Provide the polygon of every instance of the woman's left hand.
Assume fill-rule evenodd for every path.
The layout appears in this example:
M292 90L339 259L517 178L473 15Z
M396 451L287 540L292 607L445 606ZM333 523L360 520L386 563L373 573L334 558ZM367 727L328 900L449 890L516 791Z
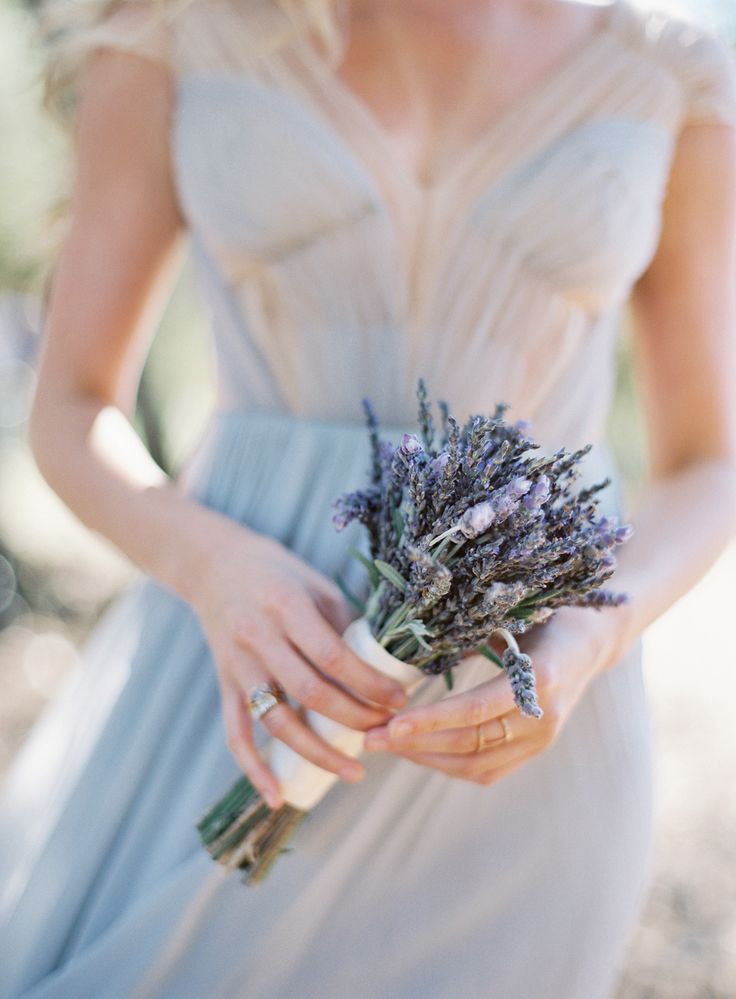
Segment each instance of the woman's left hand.
M493 784L551 745L556 739L588 684L596 675L615 663L620 655L621 618L616 607L598 611L587 608L561 607L548 622L536 626L519 639L520 650L531 656L536 679L538 701L544 713L540 719L522 715L515 704L508 679L504 673L465 692L448 696L433 704L402 710L386 725L366 730L365 750L389 751L452 776L484 785Z

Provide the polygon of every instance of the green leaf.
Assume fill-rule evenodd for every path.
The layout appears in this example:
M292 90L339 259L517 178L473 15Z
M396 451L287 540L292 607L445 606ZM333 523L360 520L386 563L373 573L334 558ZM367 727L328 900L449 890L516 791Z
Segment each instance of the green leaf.
M381 583L379 580L379 583L371 592L366 603L365 614L369 621L373 622L374 617L378 610L381 596Z
M403 603L392 612L384 623L380 630L380 636L379 641L383 644L391 640L396 628L409 611L405 603Z
M374 559L373 564L380 573L402 593L406 591L408 584L406 580L401 576L399 572L388 563L381 559Z
M414 636L419 644L427 651L432 652L431 645L425 641L425 636L434 637L434 632L427 628L425 623L419 619L414 619L405 623L399 631L408 631Z
M397 542L401 540L404 528L404 521L397 506L392 503L391 510L392 518L397 538Z
M490 647L484 644L479 647L476 651L495 663L498 667L504 668L502 660Z
M446 669L443 674L447 688L447 689L451 691L454 685L454 680L451 669Z
M380 581L380 576L373 562L359 550L350 544L346 550L355 557L364 567L367 570L372 587L376 587Z
M340 575L336 573L333 578L350 604L356 608L361 615L365 613L366 607L365 603L352 593Z

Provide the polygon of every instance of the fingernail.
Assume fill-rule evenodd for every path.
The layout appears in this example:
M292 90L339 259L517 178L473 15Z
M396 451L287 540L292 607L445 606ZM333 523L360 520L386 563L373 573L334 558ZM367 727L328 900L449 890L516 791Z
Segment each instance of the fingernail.
M389 744L388 737L382 733L369 733L365 735L364 744L364 748L369 751L377 749L386 748Z
M402 737L408 735L412 732L413 728L412 724L407 721L399 721L391 724L391 734L396 737Z
M341 776L346 779L352 782L360 780L364 775L364 767L357 765L345 766L341 771Z

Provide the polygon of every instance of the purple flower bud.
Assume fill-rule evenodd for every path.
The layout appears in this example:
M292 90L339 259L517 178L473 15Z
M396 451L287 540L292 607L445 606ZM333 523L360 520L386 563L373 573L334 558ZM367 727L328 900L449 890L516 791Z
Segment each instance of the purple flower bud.
M439 478L446 465L449 460L449 453L446 451L442 451L434 458L429 462L428 469L430 475L435 478Z
M412 434L405 433L402 439L401 448L404 454L408 456L414 455L422 450L422 444L416 436Z
M504 487L495 491L491 497L490 502L496 515L495 519L500 522L510 516L516 509L520 500L529 490L532 484L529 479L522 477L516 477Z
M577 603L581 606L598 608L609 607L616 607L628 602L628 596L626 593L616 592L610 590L599 588L588 593L577 599Z
M502 662L510 682L515 702L521 714L532 717L539 718L544 714L538 702L535 681L531 658L526 654L507 648L502 655Z
M603 516L596 524L595 528L597 536L596 543L604 547L610 548L616 545L621 544L628 540L633 533L633 529L632 525L627 524L619 526L616 518L611 518Z
M626 524L617 528L614 533L615 544L619 545L624 543L630 539L634 532L633 526L630 524Z
M545 475L541 475L537 481L532 486L524 498L523 505L528 511L533 512L537 510L549 499L550 493L550 479Z
M471 539L486 531L495 520L496 513L492 504L490 501L483 501L467 509L460 519L457 526L467 539Z
M527 587L525 583L518 582L506 583L494 580L487 588L483 595L482 602L485 610L489 613L500 612L504 613L521 601L527 593Z
M344 493L337 497L333 503L333 515L332 520L337 531L343 531L354 519L366 524L375 510L380 494L373 488L367 489Z
M527 478L519 476L515 478L505 487L511 497L515 500L520 498L528 492L532 486L532 482Z

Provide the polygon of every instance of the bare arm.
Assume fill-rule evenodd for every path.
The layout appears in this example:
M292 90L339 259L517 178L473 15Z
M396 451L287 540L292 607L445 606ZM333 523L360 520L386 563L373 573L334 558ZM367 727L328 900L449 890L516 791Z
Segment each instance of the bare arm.
M636 369L649 437L650 481L636 515L638 541L622 548L616 580L632 597L627 613L627 636L632 639L699 580L734 536L736 528L736 130L725 125L695 124L685 127L680 137L665 202L663 230L655 259L635 287L631 298Z
M184 596L200 555L191 543L184 548L192 564L184 562L175 536L185 537L192 517L201 513L167 487L166 475L153 461L129 422L145 352L169 293L180 259L184 232L170 175L167 131L171 97L169 78L163 66L116 51L94 52L80 102L76 131L76 168L70 227L52 279L39 372L39 381L30 420L30 442L40 470L57 493L87 526L107 537L136 564Z
M561 608L549 622L531 630L520 644L533 658L544 717L530 720L517 714L507 677L501 675L467 692L447 697L433 705L408 710L366 737L366 749L388 749L418 763L483 785L493 784L553 743L592 677L616 664L645 628L701 578L736 533L736 129L720 124L692 123L680 133L663 209L663 227L655 257L632 291L631 304L634 323L636 371L645 408L649 442L650 475L634 518L635 534L618 552L618 567L612 580L613 588L629 593L630 603L597 612L578 607ZM514 738L492 745L505 734L499 717L505 716ZM477 752L479 723L487 747Z
M142 444L129 419L145 353L178 263L183 229L170 169L169 124L173 89L165 66L132 53L99 49L90 61L76 119L76 170L71 224L52 282L37 389L30 421L30 442L40 470L55 491L87 526L108 538L138 566L187 600L198 614L216 662L230 749L244 770L272 804L278 802L278 785L254 748L246 694L256 683L275 678L302 704L358 730L387 719L386 705L406 702L402 690L359 659L339 636L351 617L337 586L283 545L191 500L174 488ZM268 730L317 765L352 779L362 776L362 767L316 735L290 704L279 704L262 719Z

